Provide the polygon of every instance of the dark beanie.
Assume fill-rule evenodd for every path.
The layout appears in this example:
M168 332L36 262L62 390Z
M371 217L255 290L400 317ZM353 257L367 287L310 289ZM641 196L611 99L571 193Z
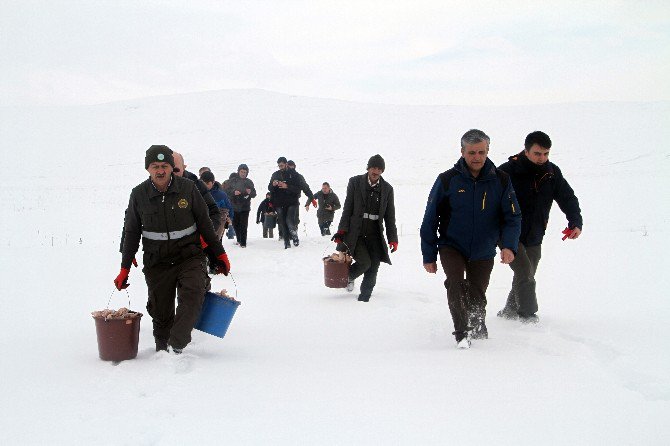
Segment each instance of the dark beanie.
M148 169L149 165L153 162L167 162L174 168L175 164L174 163L173 153L171 149L164 145L153 145L146 151L145 162L145 169Z
M277 164L282 163L287 163L287 161L286 157L282 157L284 156L277 158Z
M370 158L368 162L367 169L374 168L374 167L379 168L383 171L385 170L385 162L381 155L377 154Z
M203 172L200 179L204 182L206 183L215 181L215 177L213 173L210 171L206 171L204 172Z
M247 170L245 171L249 172L249 169L247 165L245 164L240 164L238 167L237 172L239 172L241 170Z

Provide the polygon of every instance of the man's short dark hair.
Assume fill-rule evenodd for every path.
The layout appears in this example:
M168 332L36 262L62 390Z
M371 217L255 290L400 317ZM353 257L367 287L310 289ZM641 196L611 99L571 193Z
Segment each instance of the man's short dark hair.
M215 175L210 171L204 171L201 176L200 179L204 182L206 183L215 181Z
M286 157L282 157L284 156L277 158L277 164L283 163L287 163L287 161Z
M535 131L529 134L528 134L525 140L524 145L526 152L535 144L536 144L545 149L550 149L552 144L550 137L545 133L541 131Z
M483 131L476 129L471 129L464 134L461 139L461 148L464 149L466 145L471 145L486 141L488 147L490 143L490 138Z
M330 186L328 182L325 182L321 185L323 186L324 185L330 187Z

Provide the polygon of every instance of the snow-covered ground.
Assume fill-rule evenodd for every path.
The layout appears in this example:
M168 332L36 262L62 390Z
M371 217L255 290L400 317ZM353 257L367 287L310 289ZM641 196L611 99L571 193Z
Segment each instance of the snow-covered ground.
M0 142L5 167L0 187L4 201L0 228L1 370L0 444L452 444L667 444L670 440L670 302L668 296L670 197L669 103L592 103L518 107L425 107L359 104L246 90L164 97L87 107L49 108L0 108ZM251 223L248 247L245 251L226 241L235 279L215 276L212 288L235 290L242 303L224 340L194 331L194 340L181 357L154 352L150 318L144 314L138 359L116 365L99 360L91 311L104 308L111 294L113 308L127 305L127 294L114 291L112 281L119 268L118 242L129 190L147 176L143 168L144 151L152 144L165 144L183 153L192 172L206 164L222 179L244 161L261 197L279 155L293 159L314 190L327 180L343 201L348 177L363 172L369 156L380 152L386 159L385 178L395 186L400 245L392 266L382 265L373 297L368 305L356 301L356 295L323 287L322 257L335 246L319 235L314 210L301 214L301 246L285 251L279 242L260 238L260 227ZM494 317L505 301L512 275L507 265L495 264L489 291L489 340L475 341L469 351L455 350L442 273L428 276L422 268L418 232L427 193L436 175L458 160L460 135L470 128L481 128L492 137L490 157L497 165L521 149L526 133L541 128L554 139L551 159L559 165L579 196L585 220L584 234L578 241L560 241L565 219L555 206L537 276L541 323L531 327ZM140 269L131 270L129 290L132 307L145 313L146 287Z

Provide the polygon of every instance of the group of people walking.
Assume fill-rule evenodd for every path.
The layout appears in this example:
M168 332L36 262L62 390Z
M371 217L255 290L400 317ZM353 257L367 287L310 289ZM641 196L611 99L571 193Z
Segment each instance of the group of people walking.
M488 339L486 323L486 292L498 247L502 263L510 265L514 273L512 287L504 307L496 315L529 323L538 321L535 275L541 255L541 246L552 204L555 200L568 219L563 240L579 238L582 227L581 210L574 192L556 165L548 161L551 140L544 132L536 131L526 137L523 150L498 167L488 158L490 139L482 130L472 129L461 137L461 156L453 167L440 174L431 188L420 231L423 266L428 273L436 273L438 255L446 276L445 285L457 348L469 348L473 339ZM128 276L141 240L144 252L144 269L149 295L147 309L152 318L157 351L170 349L178 354L188 343L210 282L205 265L209 264L210 273L227 275L231 264L221 242L225 228L232 224L239 247L246 248L250 202L257 194L245 163L221 185L208 167L200 169L200 178L186 171L182 156L165 146L155 144L146 151L145 167L151 177L133 189L125 216L121 247L122 256L121 271L114 281L118 290L128 287ZM356 280L362 276L358 301L370 302L381 262L391 264L390 255L398 250L393 187L382 177L386 164L379 154L368 159L366 173L350 178L339 224L332 238L339 251L349 253L354 260L349 269L347 291L353 292ZM331 235L330 227L341 204L327 181L316 194L312 193L303 176L295 170L295 163L281 156L277 161L278 170L271 175L266 196L257 209L256 223L263 223L263 237L272 239L275 222L285 249L299 246L298 228L301 193L306 195L305 208L316 207L321 236ZM175 310L175 289L179 305Z

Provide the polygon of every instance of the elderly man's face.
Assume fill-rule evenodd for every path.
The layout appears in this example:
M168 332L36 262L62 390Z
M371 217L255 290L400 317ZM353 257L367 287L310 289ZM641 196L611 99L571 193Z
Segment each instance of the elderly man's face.
M186 167L184 163L184 160L182 156L178 153L174 152L173 155L175 165L174 172L175 176L183 177L184 171Z
M161 188L168 185L173 170L172 166L166 162L152 162L147 169L150 175L151 180L157 188Z
M486 140L478 143L470 145L466 145L461 150L462 155L466 163L471 174L476 177L483 167L488 155L489 146Z

